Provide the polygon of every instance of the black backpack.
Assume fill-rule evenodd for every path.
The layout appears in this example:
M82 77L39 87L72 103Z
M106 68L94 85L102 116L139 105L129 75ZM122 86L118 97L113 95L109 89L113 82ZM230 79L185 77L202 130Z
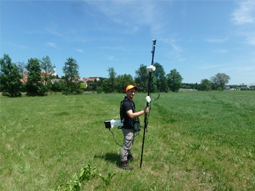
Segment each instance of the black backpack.
M120 119L123 124L124 124L124 115L123 106L124 100L125 102L127 98L125 95L125 97L120 103ZM136 118L132 120L135 132L139 132L140 130L140 122L139 118ZM135 111L135 103L133 102L132 106L132 110Z

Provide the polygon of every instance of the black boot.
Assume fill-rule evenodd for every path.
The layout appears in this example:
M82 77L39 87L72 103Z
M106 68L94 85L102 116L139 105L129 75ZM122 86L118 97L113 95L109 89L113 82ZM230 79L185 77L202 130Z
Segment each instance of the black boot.
M138 160L131 155L133 154L129 154L127 157L127 160L130 161L136 161Z
M128 161L123 161L122 163L121 161L120 168L121 168L125 170L131 170L134 168L128 165Z

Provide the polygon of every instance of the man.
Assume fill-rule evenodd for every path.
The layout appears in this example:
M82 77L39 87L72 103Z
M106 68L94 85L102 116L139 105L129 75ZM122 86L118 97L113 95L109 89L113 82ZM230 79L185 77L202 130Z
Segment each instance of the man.
M149 112L149 107L146 107L145 109L138 112L135 112L135 105L133 101L134 95L135 97L135 91L139 88L136 86L132 85L128 85L126 88L126 96L122 103L120 111L120 114L124 119L122 130L123 134L123 143L120 155L120 159L121 165L120 163L120 168L130 170L134 169L132 167L128 165L128 160L134 160L134 159L131 153L131 148L134 142L135 134L135 128L134 130L137 120L137 118L142 115Z

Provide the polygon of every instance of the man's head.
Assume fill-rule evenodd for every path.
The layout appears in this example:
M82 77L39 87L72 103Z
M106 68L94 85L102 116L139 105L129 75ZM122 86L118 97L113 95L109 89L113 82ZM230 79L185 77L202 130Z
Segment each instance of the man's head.
M126 92L128 99L133 99L134 95L135 95L135 91L138 90L138 87L133 85L128 85L126 88Z

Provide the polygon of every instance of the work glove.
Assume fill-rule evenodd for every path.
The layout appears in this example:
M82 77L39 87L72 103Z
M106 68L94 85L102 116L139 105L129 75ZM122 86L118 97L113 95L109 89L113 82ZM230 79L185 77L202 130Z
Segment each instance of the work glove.
M151 102L151 100L150 96L146 96L146 98L145 98L148 104L149 103Z

